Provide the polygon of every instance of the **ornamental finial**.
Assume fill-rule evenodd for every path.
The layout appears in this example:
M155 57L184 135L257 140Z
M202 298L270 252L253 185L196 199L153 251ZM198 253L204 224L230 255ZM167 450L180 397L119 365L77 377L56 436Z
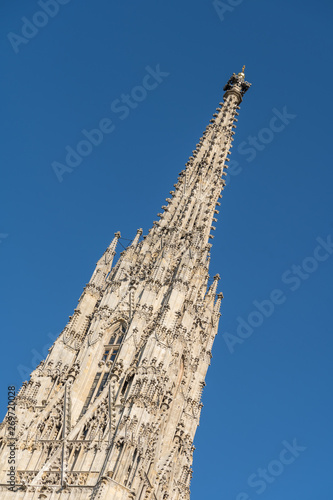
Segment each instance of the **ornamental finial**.
M244 80L245 78L245 72L244 74L245 68L245 64L242 68L242 70L239 74L238 72L238 76Z
M226 93L224 96L225 97L231 93L239 95L238 96L239 100L238 105L242 100L242 98L245 93L249 88L251 84L245 81L245 74L244 72L245 68L245 64L242 69L242 71L237 74L233 73L233 75L232 75L223 89Z

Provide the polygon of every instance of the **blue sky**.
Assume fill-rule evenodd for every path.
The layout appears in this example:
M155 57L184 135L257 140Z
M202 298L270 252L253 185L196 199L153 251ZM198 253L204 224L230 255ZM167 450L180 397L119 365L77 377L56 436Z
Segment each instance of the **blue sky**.
M253 83L242 104L231 157L234 162L223 197L212 250L211 276L221 273L220 289L224 294L221 320L203 398L204 406L196 438L191 500L206 498L229 500L296 500L332 500L332 407L330 391L332 376L332 285L333 256L330 244L333 238L331 140L332 101L330 97L332 73L331 2L228 0L215 5L211 1L153 2L63 1L52 17L35 14L42 9L37 3L20 0L4 5L0 22L2 66L1 98L2 116L2 156L0 233L2 330L0 403L4 415L8 384L19 387L63 328L100 256L118 229L129 240L140 226L146 233L222 97L222 89L231 74L246 64L246 79ZM86 155L72 168L66 164L67 147L74 148L96 127L104 127L104 135L94 134L95 145L81 151ZM281 466L280 453L295 440L301 451L289 452L289 463ZM118 100L133 92L137 99L120 112ZM59 180L53 167L55 161L68 167ZM134 88L146 81L151 88L145 94ZM259 468L270 471L258 486ZM163 73L154 80L145 76L155 71ZM36 30L30 23L33 18L40 27Z

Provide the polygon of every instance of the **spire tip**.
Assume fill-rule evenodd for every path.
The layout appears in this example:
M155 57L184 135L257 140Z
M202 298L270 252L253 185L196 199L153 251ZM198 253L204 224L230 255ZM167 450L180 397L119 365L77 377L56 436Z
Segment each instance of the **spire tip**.
M238 72L238 76L242 78L243 80L245 77L245 64L242 68L242 70L239 74Z

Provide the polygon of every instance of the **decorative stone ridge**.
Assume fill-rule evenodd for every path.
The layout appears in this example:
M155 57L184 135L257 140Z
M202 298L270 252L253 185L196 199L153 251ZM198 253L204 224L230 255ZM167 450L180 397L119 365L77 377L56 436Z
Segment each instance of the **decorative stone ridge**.
M15 400L15 419L8 413L0 427L0 499L103 500L189 500L192 471L193 441L202 408L201 398L220 315L221 293L217 294L219 275L215 276L209 287L210 237L217 218L227 165L239 103L250 86L245 80L243 71L237 75L233 74L224 88L224 98L191 155L148 234L142 237L142 229L138 230L133 242L122 252L117 263L113 266L117 242L121 237L119 231L98 262L95 270L65 328L53 345L46 359L32 372L30 380L24 383ZM15 451L15 486L10 490L8 480L8 450L11 445ZM15 422L15 437L9 429Z

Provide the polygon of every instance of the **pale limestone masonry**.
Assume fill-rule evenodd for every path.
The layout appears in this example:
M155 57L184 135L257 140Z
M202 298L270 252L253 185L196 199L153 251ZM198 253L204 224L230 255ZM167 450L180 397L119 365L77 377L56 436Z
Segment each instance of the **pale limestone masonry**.
M211 235L221 196L238 106L249 86L243 72L232 76L225 87L224 101L220 105L166 201L158 220L143 240L140 231L112 268L113 260L120 233L116 233L114 239L98 263L90 281L85 288L72 317L50 350L49 355L32 373L29 382L24 383L16 399L16 492L9 491L7 482L9 446L12 441L8 428L8 415L0 427L0 496L2 500L18 499L85 500L189 500L194 435L198 425L202 406L201 399L213 343L218 327L222 294L216 295L218 274L207 291Z

